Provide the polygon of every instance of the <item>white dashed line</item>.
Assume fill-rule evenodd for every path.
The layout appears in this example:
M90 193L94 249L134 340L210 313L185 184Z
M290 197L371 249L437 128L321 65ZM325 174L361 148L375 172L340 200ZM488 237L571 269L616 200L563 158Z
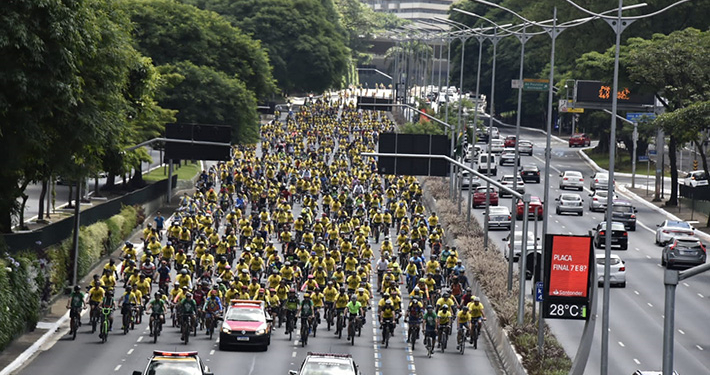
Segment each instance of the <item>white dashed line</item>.
M142 341L144 336L139 336L137 340L137 342L141 342Z
M635 248L636 251L640 251L640 249L639 248Z
M134 351L134 349L130 349L127 353L127 355L131 355Z
M215 351L214 349L210 351L209 355L214 355Z
M691 286L688 284L689 283L683 282L683 285L687 287Z
M704 351L704 350L700 345L696 345L696 346L700 351Z
M625 347L626 346L622 343L624 342L619 341L618 343L621 347Z
M697 293L697 294L700 298L704 298L704 297L701 293Z
M647 304L649 307L653 307L653 306L651 303L647 303Z
M638 364L639 366L640 362L638 359L634 358L633 360L636 364L637 366Z
M115 373L116 372L120 370L118 369L120 369L122 365L120 364L118 365L114 368Z
M635 290L634 292L636 295L640 295L640 293L639 292Z
M650 255L646 255L647 260L648 259L651 259L651 256Z
M297 352L295 351L293 352L292 353L292 357L296 357L297 356Z
M685 333L683 330L679 329L678 330L679 333L684 335Z

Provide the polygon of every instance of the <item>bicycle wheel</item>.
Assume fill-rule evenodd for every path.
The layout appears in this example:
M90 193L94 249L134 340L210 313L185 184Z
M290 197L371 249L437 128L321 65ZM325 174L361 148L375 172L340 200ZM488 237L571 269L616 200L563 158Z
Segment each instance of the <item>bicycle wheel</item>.
M389 343L389 328L390 327L386 326L384 327L383 328L383 343L385 346L385 348L387 348Z
M97 326L97 322L98 320L96 316L96 312L92 310L91 317L91 326L92 330L91 332L92 334L95 333Z
M123 328L124 334L127 334L130 329L130 315L128 314L124 314L123 317Z
M154 318L153 322L152 323L152 327L153 337L154 343L157 343L158 331L158 322L159 318Z
M109 324L107 320L105 319L101 326L101 330L102 334L101 336L102 342L103 343L107 342L109 330Z
M426 337L425 340L425 346L427 349L427 354L428 358L431 358L432 352L431 342L431 338L430 337Z
M441 336L441 342L440 340L441 349L442 354L445 350L447 345L448 339L448 335L445 331Z
M473 334L473 341L474 349L477 349L477 342L480 332L480 327L477 323L474 327Z
M417 342L417 336L418 330L415 329L412 335L411 346L413 351L414 349L415 351L416 340Z

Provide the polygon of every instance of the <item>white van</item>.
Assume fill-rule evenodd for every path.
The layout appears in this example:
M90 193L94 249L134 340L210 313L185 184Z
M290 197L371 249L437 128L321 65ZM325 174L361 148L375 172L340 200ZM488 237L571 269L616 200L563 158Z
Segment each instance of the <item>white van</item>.
M479 154L477 164L477 171L482 174L486 174L488 171L488 159L490 156L490 174L495 177L497 173L497 162L495 154L487 154L483 153Z

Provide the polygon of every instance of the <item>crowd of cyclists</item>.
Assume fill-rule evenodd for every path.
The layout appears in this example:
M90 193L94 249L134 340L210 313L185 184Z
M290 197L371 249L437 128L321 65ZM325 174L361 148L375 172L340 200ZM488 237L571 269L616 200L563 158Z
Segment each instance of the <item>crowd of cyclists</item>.
M114 325L113 310L121 313L121 329L126 334L149 312L150 334L156 341L166 321L179 328L185 342L200 329L211 335L232 300L245 299L263 301L274 321L274 329L284 327L289 337L300 324L303 345L320 323L354 343L366 321L366 312L374 308L385 347L402 319L408 323L407 342L414 346L421 330L430 355L435 344L443 351L454 324L457 329L457 344L462 352L468 337L475 348L478 328L485 317L481 301L472 294L465 269L456 248L445 245L445 234L436 213L425 214L420 185L413 176L378 175L375 158L363 157L361 153L374 151L380 133L394 131L394 124L382 113L358 110L342 98L335 101L317 99L262 126L260 147L235 147L232 160L211 166L200 174L193 194L184 193L170 222L159 213L142 231L143 251L127 241L117 262L112 259L91 282L85 295L77 285L69 300L72 318L80 325L79 311L88 304L92 332L98 328L104 342Z

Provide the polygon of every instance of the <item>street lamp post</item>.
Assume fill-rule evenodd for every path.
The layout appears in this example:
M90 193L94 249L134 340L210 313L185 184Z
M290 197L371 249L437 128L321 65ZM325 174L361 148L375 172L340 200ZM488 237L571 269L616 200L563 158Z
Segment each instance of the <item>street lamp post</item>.
M647 18L665 11L689 0L681 0L655 12L641 16L622 17L623 5L623 0L619 0L616 17L612 17L592 12L576 4L570 0L566 0L576 8L586 13L603 19L613 29L616 38L612 95L612 110L610 133L610 145L608 190L613 192L614 184L614 172L616 136L616 119L618 100L617 94L618 90L619 56L621 35L628 26L638 19ZM611 235L605 235L605 270L603 303L602 336L601 369L601 374L606 375L608 371L609 329L609 307L610 295L609 291L610 281L610 261ZM672 354L667 356L668 351L672 353L672 343L670 343L671 348L667 348L664 342L663 375L672 375ZM606 233L611 233L612 221L612 206L613 194L609 194L607 198L606 223Z

